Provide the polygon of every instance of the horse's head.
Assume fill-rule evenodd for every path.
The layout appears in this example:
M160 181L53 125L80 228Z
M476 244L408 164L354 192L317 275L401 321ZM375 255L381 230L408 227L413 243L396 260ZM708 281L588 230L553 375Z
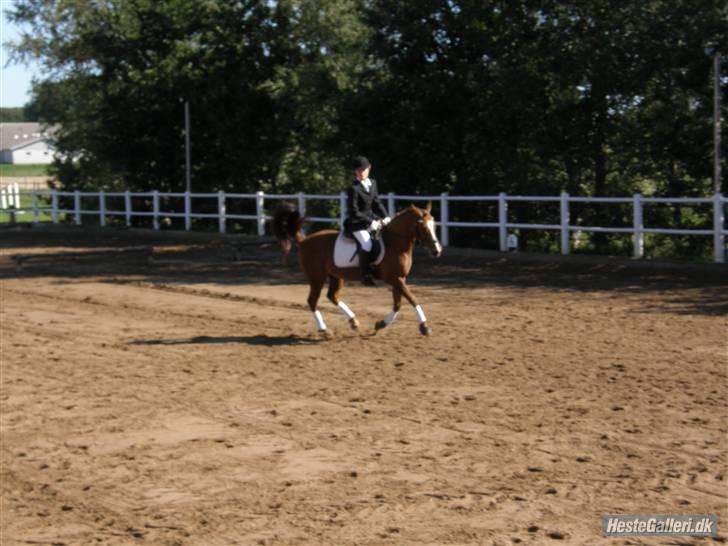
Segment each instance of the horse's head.
M427 206L423 209L413 207L419 216L416 227L416 241L425 245L425 246L433 256L438 257L442 254L442 246L437 237L435 226L435 220L431 213L432 203L428 201Z
M435 227L435 220L431 213L431 203L430 201L424 209L412 205L405 209L399 211L390 224L385 229L391 233L395 233L419 244L423 244L430 252L434 257L439 257L442 252L442 247L437 237Z

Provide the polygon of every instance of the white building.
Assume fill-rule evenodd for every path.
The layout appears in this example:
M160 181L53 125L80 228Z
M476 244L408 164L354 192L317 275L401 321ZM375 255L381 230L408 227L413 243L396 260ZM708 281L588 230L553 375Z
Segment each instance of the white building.
M46 164L52 162L55 151L52 138L54 126L44 130L40 123L0 123L0 163L23 164Z

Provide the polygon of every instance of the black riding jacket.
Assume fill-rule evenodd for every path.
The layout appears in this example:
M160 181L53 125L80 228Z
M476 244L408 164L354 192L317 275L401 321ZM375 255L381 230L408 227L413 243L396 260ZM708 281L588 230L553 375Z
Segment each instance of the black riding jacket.
M345 223L345 230L350 233L356 231L367 229L374 219L382 219L388 216L388 212L379 198L377 185L375 180L370 179L371 185L368 192L358 180L354 180L347 192L348 200L348 214Z

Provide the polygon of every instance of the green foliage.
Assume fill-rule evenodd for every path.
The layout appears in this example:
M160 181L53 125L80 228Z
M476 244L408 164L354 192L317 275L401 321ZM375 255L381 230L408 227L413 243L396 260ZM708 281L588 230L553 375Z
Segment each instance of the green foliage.
M0 122L4 123L11 122L22 122L27 121L25 118L23 108L21 107L2 107L0 110Z
M0 107L0 122L4 123L19 122L35 122L39 121L39 113L34 108L32 104L29 104L22 107Z
M712 153L712 105L711 64L706 45L728 52L728 5L722 0L645 0L641 2L554 0L423 0L411 3L394 0L251 0L105 0L101 2L49 2L45 0L16 0L8 16L29 29L15 49L15 58L38 57L45 65L47 78L37 83L29 111L41 121L61 124L58 146L68 159L54 165L54 173L66 189L183 190L185 182L184 101L190 101L194 191L334 192L342 189L348 177L345 160L355 152L369 155L382 189L402 193L523 194L627 195L637 191L652 195L703 196L711 193ZM585 212L584 224L602 225L623 220L622 212ZM588 244L605 251L616 248L611 238L596 234ZM541 213L533 208L518 212L518 221L533 221ZM531 237L528 243L548 247L552 242ZM670 226L679 219L674 214L664 219Z

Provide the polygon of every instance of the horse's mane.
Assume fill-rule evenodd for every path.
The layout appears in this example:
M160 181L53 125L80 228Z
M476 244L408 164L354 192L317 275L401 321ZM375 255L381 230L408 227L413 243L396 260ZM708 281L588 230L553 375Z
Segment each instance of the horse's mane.
M420 209L413 204L409 205L411 206L405 207L405 208L398 211L396 213L393 219L413 212L418 212L422 209Z

